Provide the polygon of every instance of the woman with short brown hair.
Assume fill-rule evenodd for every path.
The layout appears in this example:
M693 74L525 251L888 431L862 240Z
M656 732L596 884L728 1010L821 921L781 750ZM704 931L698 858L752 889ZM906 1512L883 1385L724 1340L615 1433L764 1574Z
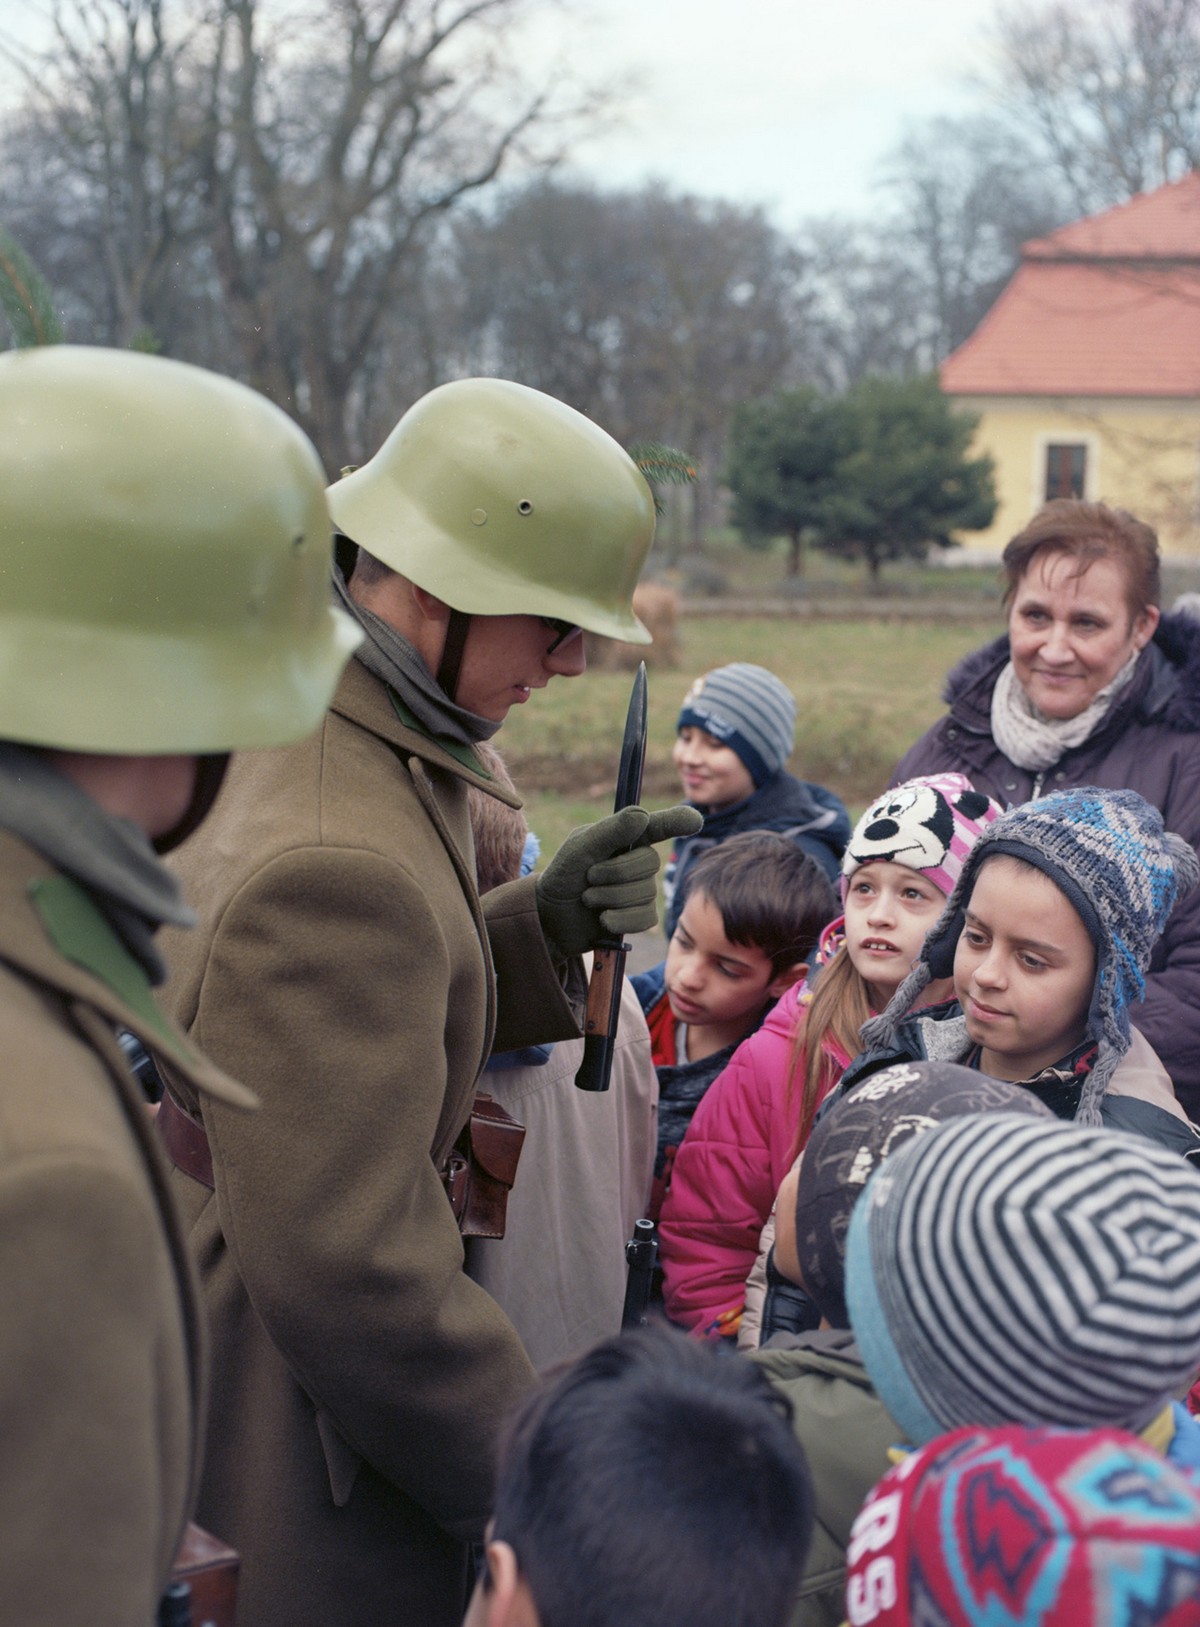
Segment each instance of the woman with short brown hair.
M1160 809L1167 828L1200 845L1200 625L1183 615L1161 616L1158 543L1152 528L1122 510L1070 498L1047 503L1004 551L1008 634L962 660L950 673L944 693L950 710L907 752L894 773L895 782L948 769L961 771L980 789L1009 807L1066 786L1090 785L1134 789ZM1132 1009L1133 1020L1158 1052L1190 1117L1200 1118L1200 890L1174 910L1154 957L1143 1003Z

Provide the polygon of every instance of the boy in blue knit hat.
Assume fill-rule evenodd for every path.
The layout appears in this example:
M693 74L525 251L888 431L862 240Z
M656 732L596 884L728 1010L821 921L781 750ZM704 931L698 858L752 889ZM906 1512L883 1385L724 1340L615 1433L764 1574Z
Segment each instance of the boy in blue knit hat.
M678 843L664 873L665 933L669 940L681 913L685 875L700 856L734 835L751 830L780 832L816 861L831 882L838 880L842 855L852 827L842 801L827 788L795 778L785 768L794 746L796 701L776 675L757 665L739 662L720 667L697 679L686 696L679 714L673 760L680 774L685 798L706 817L701 833Z
M1200 877L1200 861L1187 841L1164 830L1160 813L1133 791L1080 787L1013 808L989 826L974 846L940 920L927 937L919 960L883 1014L863 1026L867 1051L850 1066L839 1089L846 1092L887 1062L925 1057L960 1062L1032 1090L1059 1118L1131 1131L1191 1158L1200 1158L1200 1135L1176 1101L1168 1070L1130 1022L1129 1006L1140 998L1153 949L1174 904ZM928 981L953 975L956 999L912 1017L910 1010Z

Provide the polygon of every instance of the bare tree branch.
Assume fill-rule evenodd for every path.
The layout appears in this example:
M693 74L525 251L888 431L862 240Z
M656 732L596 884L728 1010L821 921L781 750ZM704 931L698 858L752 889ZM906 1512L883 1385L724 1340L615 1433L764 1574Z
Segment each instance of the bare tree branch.
M1069 190L1076 214L1086 214L1180 176L1200 162L1200 5L1191 0L1058 0L1047 7L1015 2L1001 7L993 31L999 61L994 89L1007 116L1039 145Z

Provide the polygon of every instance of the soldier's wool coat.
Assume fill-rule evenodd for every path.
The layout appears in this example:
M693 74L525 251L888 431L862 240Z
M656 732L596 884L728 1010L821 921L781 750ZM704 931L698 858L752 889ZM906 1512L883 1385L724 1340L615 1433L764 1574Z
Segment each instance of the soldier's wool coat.
M459 1622L467 1571L467 1540L481 1537L489 1503L492 1448L500 1422L534 1377L515 1332L493 1301L463 1273L461 1241L437 1172L469 1112L477 1077L490 1049L570 1037L579 1032L539 929L531 879L499 889L481 905L476 893L466 788L496 789L468 748L449 752L421 731L379 679L352 660L321 729L298 746L236 758L215 810L174 861L202 924L169 945L176 967L168 998L193 1039L262 1099L253 1120L204 1104L217 1191L175 1172L214 1334L213 1404L199 1519L243 1553L239 1627L376 1627Z
M115 1033L122 1025L171 1055L193 1098L248 1102L249 1095L199 1059L155 1010L146 978L84 891L13 834L0 830L0 1438L0 1616L22 1627L61 1627L70 1621L110 1627L152 1623L193 1496L203 1398L202 1317L185 1240L167 1192L169 1178L142 1091L131 1076Z

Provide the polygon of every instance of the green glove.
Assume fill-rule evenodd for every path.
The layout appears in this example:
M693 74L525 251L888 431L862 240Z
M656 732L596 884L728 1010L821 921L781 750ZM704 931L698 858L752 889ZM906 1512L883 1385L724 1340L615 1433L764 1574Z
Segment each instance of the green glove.
M704 822L698 811L686 804L651 813L636 805L570 833L545 871L536 878L536 896L539 919L552 956L566 958L592 948L603 937L650 930L657 924L657 875L660 860L651 843L696 834Z

